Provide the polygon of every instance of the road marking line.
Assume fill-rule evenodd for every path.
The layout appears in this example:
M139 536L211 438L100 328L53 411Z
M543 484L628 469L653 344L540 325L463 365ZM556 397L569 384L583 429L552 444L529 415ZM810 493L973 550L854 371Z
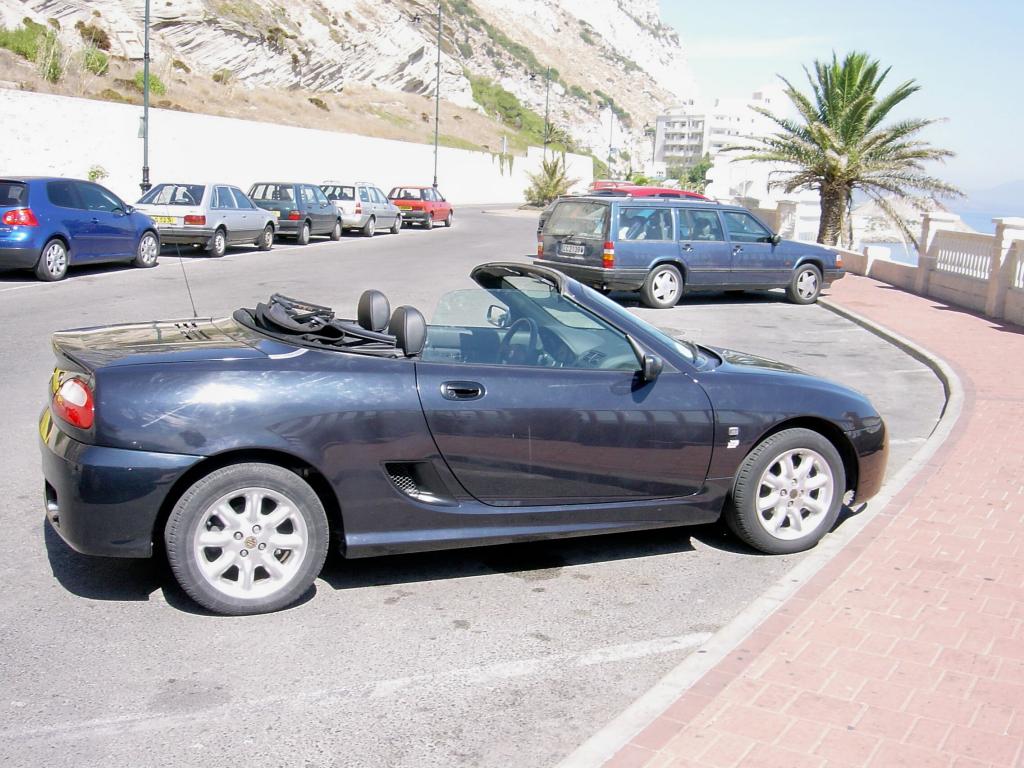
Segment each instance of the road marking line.
M591 649L580 653L568 653L475 666L431 674L416 675L343 687L334 687L285 695L235 700L183 713L158 712L98 718L77 722L25 728L10 728L0 731L0 741L24 741L42 738L72 739L94 737L106 731L119 734L129 731L169 730L191 721L209 721L219 712L226 716L242 707L249 711L253 706L295 707L332 698L352 699L361 695L365 698L382 698L413 686L435 687L440 681L453 681L464 685L483 686L510 679L548 673L552 670L617 663L651 656L685 651L699 647L712 637L711 632L701 632Z

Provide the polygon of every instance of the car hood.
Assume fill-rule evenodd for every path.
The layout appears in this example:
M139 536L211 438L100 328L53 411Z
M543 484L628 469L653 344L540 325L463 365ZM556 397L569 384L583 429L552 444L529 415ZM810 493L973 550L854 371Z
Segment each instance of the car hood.
M155 363L191 362L202 360L257 358L266 357L265 353L256 347L261 338L233 320L188 319L114 325L61 331L53 334L52 342L55 353L91 370L106 367Z
M722 359L724 363L740 372L745 371L755 373L782 372L791 374L808 375L800 369L791 365L760 356L731 349L715 347L707 347L714 353Z

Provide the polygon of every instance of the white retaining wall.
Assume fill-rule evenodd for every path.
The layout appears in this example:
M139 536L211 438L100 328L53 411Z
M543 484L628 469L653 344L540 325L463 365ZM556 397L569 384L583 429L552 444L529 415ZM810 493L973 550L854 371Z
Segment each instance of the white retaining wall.
M433 146L364 136L150 108L150 181L223 181L246 189L257 180L286 180L318 182L328 179L371 181L386 191L398 184L430 185L433 177ZM51 175L85 178L92 165L102 166L110 175L101 182L130 202L139 198L143 146L139 134L141 106L0 89L0 174ZM538 171L544 152L532 147L527 156L512 156L511 162L489 153L439 147L438 187L453 203L522 203L529 173ZM566 156L568 176L579 180L575 188L584 189L593 181L591 158L572 154Z

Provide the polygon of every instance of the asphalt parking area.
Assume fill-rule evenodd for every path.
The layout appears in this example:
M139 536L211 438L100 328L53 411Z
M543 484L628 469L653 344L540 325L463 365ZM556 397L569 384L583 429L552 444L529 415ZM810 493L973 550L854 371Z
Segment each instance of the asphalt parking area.
M716 526L366 560L332 558L306 601L270 617L227 618L205 615L184 597L161 562L88 559L71 552L43 523L35 425L52 363L47 336L58 328L192 314L182 270L201 314L222 314L278 291L353 311L358 294L368 286L383 289L395 304L410 303L429 311L443 292L467 284L470 267L487 260L523 259L534 245L534 219L459 212L455 227L295 246L283 242L268 253L238 248L222 259L163 256L157 269L101 268L76 272L64 283L43 285L12 273L0 275L0 316L6 335L0 350L0 383L6 399L0 442L5 470L0 477L9 556L0 567L2 718L0 722L0 759L6 765L93 766L166 765L260 762L312 766L549 766L607 721L789 570L801 558L756 556ZM889 423L895 469L929 433L942 406L942 386L923 364L822 307L797 307L770 293L689 298L672 311L634 310L651 321L705 343L729 346L779 359L853 385L870 396Z

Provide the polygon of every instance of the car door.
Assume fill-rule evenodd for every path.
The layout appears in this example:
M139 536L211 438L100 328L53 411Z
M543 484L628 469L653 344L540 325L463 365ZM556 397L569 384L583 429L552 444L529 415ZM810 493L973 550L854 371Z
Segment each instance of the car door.
M379 188L372 187L372 192L378 208L378 220L382 222L382 226L394 226L399 213L397 209L387 198Z
M241 190L235 187L230 187L240 218L239 239L247 242L255 240L262 231L265 221L265 217L262 211L256 207Z
M243 212L239 211L234 197L229 186L219 185L214 187L211 209L216 212L216 217L223 223L227 230L227 241L231 243L242 242L246 240L245 228L247 224Z
M726 240L721 221L716 210L712 209L680 208L678 223L678 250L680 258L686 267L685 282L690 285L704 287L725 285L729 283L732 261L729 244Z
M434 192L435 193L439 221L444 221L452 209L451 205L441 193L435 187Z
M678 254L678 248L674 233L673 212L669 207L634 205L624 205L618 208L617 223L613 223L615 247L615 262L617 267L648 269L656 264L675 260Z
M570 338L580 355L550 350L561 358L509 356L504 363L487 348L486 333L496 334L494 326L482 318L460 327L432 324L428 330L428 345L440 327L452 338L460 332L466 341L458 350L426 351L416 365L418 392L431 433L448 466L468 492L483 503L501 506L528 506L683 497L699 492L704 483L712 449L713 416L708 396L692 376L667 367L657 379L644 383L638 377L635 353L628 339L620 332L553 291L544 301L552 313L532 316L542 339ZM496 315L514 318L516 322L499 330L497 336L518 335L529 326L525 313L497 305Z
M46 186L47 197L52 206L57 221L70 238L69 249L70 259L75 262L89 260L94 256L97 245L93 230L92 216L78 197L75 182L68 180L47 181Z
M752 215L745 211L724 210L722 214L731 246L732 263L730 274L730 284L736 286L786 286L791 276L792 259L787 259L773 242L773 233Z
M302 185L304 204L308 211L312 222L312 231L317 234L328 234L333 228L334 222L333 207L327 198L318 187L311 185Z
M357 187L360 204L357 208L357 212L361 212L361 216L359 226L362 226L370 217L375 215L375 206L366 185L361 184Z
M88 239L92 241L90 251L92 260L113 260L134 257L136 238L135 226L127 211L128 206L112 193L99 185L90 182L76 181L75 186L78 198L89 216L87 225Z

